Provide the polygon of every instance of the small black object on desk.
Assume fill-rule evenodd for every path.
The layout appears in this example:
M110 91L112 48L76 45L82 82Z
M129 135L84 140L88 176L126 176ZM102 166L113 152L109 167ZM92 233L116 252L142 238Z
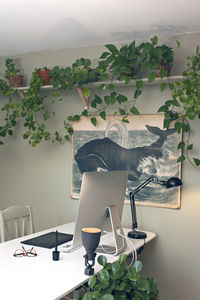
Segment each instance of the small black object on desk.
M95 259L96 255L95 251L99 244L100 239L101 235L101 230L98 228L94 228L88 227L90 228L82 228L82 239L83 245L86 251L86 253L84 256L85 262L85 266L86 266L84 274L88 276L90 276L94 274L94 268L92 268L95 264Z
M54 250L52 254L54 255L52 257L54 261L58 261L59 259L59 253L61 253L57 250L58 242L58 232L56 229L56 233L55 248L55 252Z

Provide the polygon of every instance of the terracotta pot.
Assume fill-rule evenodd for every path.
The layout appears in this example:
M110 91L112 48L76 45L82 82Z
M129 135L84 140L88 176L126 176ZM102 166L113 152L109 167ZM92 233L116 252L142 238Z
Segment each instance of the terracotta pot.
M12 87L21 87L22 85L23 79L23 75L9 75L9 85Z
M48 85L50 81L50 70L42 70L38 71L38 73L43 80L44 85Z

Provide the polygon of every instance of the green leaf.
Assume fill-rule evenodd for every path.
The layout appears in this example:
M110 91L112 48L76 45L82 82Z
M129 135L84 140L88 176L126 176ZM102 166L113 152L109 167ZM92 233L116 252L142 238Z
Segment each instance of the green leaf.
M176 41L177 47L180 48L180 43L177 39Z
M97 104L95 100L96 99L92 100L90 104L92 106L90 107L96 108L97 106Z
M143 81L141 80L137 81L136 80L136 85L137 89L142 89L143 85Z
M112 264L112 270L113 274L117 274L115 273L119 272L120 268L120 265L118 261L114 262Z
M187 146L188 151L189 150L192 150L193 148L193 144L191 144Z
M161 106L158 110L158 112L167 112L168 110L168 106L166 105Z
M118 54L119 52L116 47L116 46L112 44L108 44L104 46L108 49L108 50L114 54Z
M142 270L143 266L141 261L135 261L133 265L134 267L136 272L140 272Z
M119 108L119 111L120 115L125 115L125 113L126 113L124 109Z
M100 114L99 114L102 119L106 120L106 112L105 111L101 111Z
M172 83L167 84L169 85L170 90L173 90L174 88L174 84Z
M183 155L181 155L177 160L177 162L183 162L185 160L185 156Z
M151 41L153 46L157 44L158 40L158 37L157 36L153 36L155 37L151 38Z
M177 133L180 133L181 132L182 124L180 122L176 122L175 125L175 129Z
M149 292L150 286L149 281L147 279L143 278L141 278L138 283L138 289L140 290Z
M101 104L102 103L102 99L97 95L95 93L95 100L97 104Z
M107 259L104 255L100 255L97 259L98 263L103 266L105 267L107 263Z
M125 118L122 118L122 122L127 123L129 123L129 119L128 121L127 117L123 117Z
M107 270L103 269L101 270L100 270L99 274L99 278L101 282L107 282L109 279L109 274Z
M73 117L73 121L79 121L80 120L80 116L78 115L74 115Z
M168 71L164 69L163 68L160 72L160 77L162 78L166 76L167 76Z
M111 99L110 96L104 96L104 100L107 105L109 105L111 103Z
M96 126L97 122L97 121L96 117L92 117L90 120L93 125Z
M167 83L164 83L164 82L160 84L160 89L162 93L166 88L167 86Z
M83 300L92 300L93 299L92 296L93 293L92 292L88 292L86 293L85 293L82 299Z
M109 55L111 54L108 52L103 52L101 56L100 55L100 59L104 59L105 58Z
M181 149L184 148L185 144L182 140L177 146L177 149Z
M136 115L139 115L140 113L136 107L134 106L132 106L130 110L131 112L132 113Z
M140 89L136 89L136 90L134 94L134 98L137 99L141 94L141 90Z
M82 116L86 116L87 118L88 114L88 110L86 109L82 112Z
M82 91L84 97L88 98L90 96L90 92L91 93L89 88L83 88Z
M183 131L188 132L190 129L190 125L185 123L182 123L182 127Z
M120 254L119 259L120 265L121 263L122 265L123 261L124 263L127 257L127 255L125 254Z
M196 158L193 158L194 161L196 166L199 166L200 164L200 160Z
M89 289L93 289L93 288L96 282L96 276L91 276L93 277L90 277L88 281L88 286L91 288Z
M154 80L155 80L156 76L157 78L157 73L153 72L149 74L151 75L148 76L148 81L151 82Z
M102 84L97 88L101 91L102 91L106 89L106 84Z
M128 98L125 96L121 94L118 94L120 95L116 95L118 96L116 97L118 102L120 103L120 104L128 101Z
M109 84L108 86L108 90L110 90L110 91L114 89L116 87L112 84Z

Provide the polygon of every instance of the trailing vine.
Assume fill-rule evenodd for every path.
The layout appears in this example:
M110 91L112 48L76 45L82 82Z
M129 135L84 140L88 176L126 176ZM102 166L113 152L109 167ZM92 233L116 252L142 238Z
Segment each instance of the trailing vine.
M24 120L25 131L23 134L23 138L28 140L30 144L34 147L43 141L59 142L68 141L73 133L71 122L80 120L81 116L88 116L95 127L97 123L96 115L99 115L102 119L106 120L107 111L109 107L118 107L114 114L121 115L121 121L128 123L128 116L131 114L141 114L136 106L143 89L143 77L147 76L150 83L158 77L163 78L167 76L173 62L174 54L173 48L163 45L158 45L158 40L156 36L149 40L151 41L136 45L135 41L118 49L115 45L111 44L105 45L106 51L102 53L98 60L96 67L92 68L90 59L86 58L77 59L71 66L63 67L56 66L51 69L50 74L51 78L50 83L54 89L50 99L40 92L44 82L40 76L37 69L33 72L29 88L25 90L14 87L10 87L8 80L10 74L15 75L20 71L15 66L12 59L7 59L6 64L6 70L4 78L0 80L0 93L9 99L2 109L5 113L4 124L0 124L0 145L4 144L3 140L8 135L12 135L15 127L19 120ZM190 125L189 121L200 117L200 56L199 49L197 46L196 54L187 57L187 68L183 73L184 80L172 83L161 82L160 89L162 92L167 87L171 88L172 98L168 100L159 108L158 112L164 112L164 127L168 128L173 121L175 121L175 129L179 134L182 130L188 134L187 140L178 144L178 149L185 149L185 154L178 158L179 163L187 157L194 166L200 166L200 160L197 158L190 158L188 151L193 150L193 145L190 141ZM63 90L76 90L84 103L84 108L81 112L71 116L67 116L63 123L63 128L52 133L48 130L46 121L55 115L55 112L51 111L51 103L55 103L61 100L60 92ZM116 80L123 82L124 84L133 88L132 99L128 99L126 96L119 92L115 84ZM94 92L89 88L89 84L93 82L99 82ZM182 117L180 122L180 113ZM181 45L177 42L178 47Z

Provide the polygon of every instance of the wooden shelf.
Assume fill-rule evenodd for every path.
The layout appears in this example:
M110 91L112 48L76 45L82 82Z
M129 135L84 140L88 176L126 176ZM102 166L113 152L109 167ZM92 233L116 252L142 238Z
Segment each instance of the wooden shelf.
M158 85L162 83L166 83L170 82L172 83L176 81L180 81L184 79L184 77L182 76L169 76L171 77L157 78L151 82L148 81L148 78L141 78L142 82L143 80L144 85ZM101 84L107 84L112 83L116 86L123 87L134 86L135 84L135 80L132 80L127 86L124 82L116 80L117 81L113 81L99 82L89 83L87 86L91 88L94 88L100 85ZM41 87L42 91L44 88L44 90L53 89L53 86L51 85L46 85ZM18 87L17 90L22 90L20 91L26 90L30 87L28 86L24 86L26 87Z

